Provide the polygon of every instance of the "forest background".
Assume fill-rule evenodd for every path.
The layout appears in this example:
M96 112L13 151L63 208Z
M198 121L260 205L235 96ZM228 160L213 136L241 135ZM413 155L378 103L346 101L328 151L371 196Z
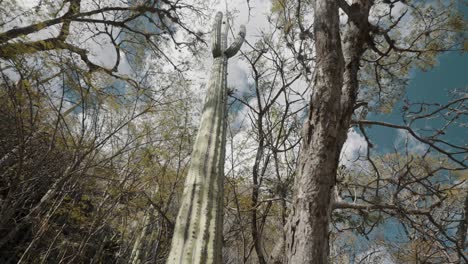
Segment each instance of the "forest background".
M273 253L284 231L293 198L293 184L301 146L302 125L307 117L315 67L311 7L304 2L280 0L271 1L158 1L26 1L2 0L0 11L0 102L0 263L164 263L168 253L186 172L202 109L210 64L209 29L216 10L226 10L233 28L245 23L247 30L246 42L238 55L230 60L228 71L229 107L225 177L223 263L261 263ZM387 42L383 34L375 45L388 54L370 54L362 60L360 79L361 89L346 142L341 153L334 192L340 199L333 211L330 233L330 263L461 263L466 260L466 242L468 206L466 160L466 67L466 5L460 1L376 1L368 21L388 28L396 42ZM391 45L412 43L423 51L399 50ZM340 22L345 25L348 17L340 10Z

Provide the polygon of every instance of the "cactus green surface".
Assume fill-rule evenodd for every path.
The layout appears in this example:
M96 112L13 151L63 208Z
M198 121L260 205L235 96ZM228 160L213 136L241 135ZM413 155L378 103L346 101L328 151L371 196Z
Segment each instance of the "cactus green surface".
M189 169L184 188L181 205L177 218L170 252L167 263L173 264L206 263L222 263L223 202L223 186L226 133L227 72L227 60L238 52L245 38L245 27L241 26L238 36L228 48L227 45L227 34L229 27L227 21L222 29L223 14L218 11L214 22L211 41L212 47L213 63L199 129L194 145Z

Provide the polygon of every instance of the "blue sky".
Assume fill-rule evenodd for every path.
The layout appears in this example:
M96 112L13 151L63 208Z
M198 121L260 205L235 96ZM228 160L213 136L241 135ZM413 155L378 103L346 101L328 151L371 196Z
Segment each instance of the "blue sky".
M417 69L413 70L410 76L409 84L406 89L405 98L412 102L427 102L444 104L454 99L450 97L450 91L457 89L467 91L468 87L468 55L460 52L448 52L438 57L439 62L435 67L430 70L425 72ZM392 149L399 135L395 129L380 127L373 127L368 133L373 141L378 147L380 151L388 151ZM401 101L394 106L393 111L389 114L379 114L381 115L369 114L368 119L388 122L396 124L402 124L401 111L403 102ZM457 144L466 144L467 133L465 128L451 128L445 138ZM464 1L459 1L458 6L464 15L466 21L468 17L468 5L461 3ZM436 126L441 123L439 119L417 124L421 127L426 126ZM468 123L466 115L464 121Z
M409 84L406 88L404 97L411 102L427 102L444 104L454 99L450 95L450 91L459 90L464 90L466 94L468 87L468 55L460 52L449 52L439 56L437 65L429 71L413 70L410 76ZM380 153L385 152L392 151L397 139L403 135L394 129L374 126L366 130L371 139L372 143L378 147L373 150ZM369 238L376 238L382 233L387 241L398 241L404 237L404 233L399 222L394 220L387 220L384 225L377 228L370 234ZM387 122L395 124L402 124L401 111L403 104L402 100L394 106L392 113L386 114L369 114L367 119ZM449 130L445 138L457 144L467 144L467 140L468 136L466 127L455 127ZM418 123L418 128L436 126L440 125L440 120L432 120ZM459 6L463 9L465 20L468 16L468 5L463 5L460 0ZM361 236L358 244L364 246L368 242ZM468 123L468 119L465 115L463 123Z
M457 89L467 91L468 87L468 55L457 52L451 52L441 55L438 59L439 63L432 69L426 72L419 70L413 70L404 98L407 98L411 102L431 102L444 104L454 99L450 97L449 92ZM378 152L384 152L391 151L400 134L395 129L373 126L368 133L375 145L376 143ZM401 239L404 233L398 221L388 220L385 225L375 230L370 237L384 233L386 240L393 241ZM402 124L401 109L403 103L401 101L394 106L393 111L389 114L369 114L368 119L388 122L396 124ZM449 130L446 138L457 144L467 144L466 140L468 137L466 128L457 127ZM428 126L434 126L441 123L437 120L426 121L419 127ZM468 124L466 116L464 120ZM464 11L465 17L468 12ZM363 239L360 243L365 243Z
M452 100L450 96L449 92L456 89L463 90L468 88L468 55L457 52L451 52L439 56L439 64L432 69L426 72L419 70L414 70L412 75L404 97L411 102L427 102L444 104ZM395 129L373 126L369 133L374 143L378 146L380 150L391 150L398 135ZM393 111L389 114L370 114L368 119L388 122L396 124L402 124L401 109L403 103L401 101L394 106ZM451 129L447 135L452 142L461 143L466 143L466 129ZM431 126L439 124L436 120L432 121L427 121L423 124L418 125Z

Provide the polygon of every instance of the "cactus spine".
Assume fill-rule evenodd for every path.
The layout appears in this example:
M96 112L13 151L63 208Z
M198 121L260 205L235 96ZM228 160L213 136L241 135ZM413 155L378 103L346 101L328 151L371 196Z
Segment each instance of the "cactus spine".
M167 262L169 264L181 264L198 263L202 264L221 263L222 254L223 210L223 187L226 129L227 66L228 59L238 52L245 38L245 27L241 25L239 34L231 45L227 48L227 39L228 25L227 21L223 32L222 27L222 13L218 12L215 18L212 34L212 48L213 62L210 79L208 83L208 89L198 133L193 149L190 166L184 188L181 205L176 222L170 253Z

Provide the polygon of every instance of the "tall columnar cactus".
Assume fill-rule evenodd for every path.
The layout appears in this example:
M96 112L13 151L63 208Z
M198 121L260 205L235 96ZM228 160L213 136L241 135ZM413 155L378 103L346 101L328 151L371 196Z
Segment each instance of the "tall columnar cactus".
M226 108L227 86L227 65L228 59L236 54L240 48L245 38L245 27L241 26L239 34L231 45L227 47L228 22L224 22L225 26L224 32L222 28L222 13L218 12L215 18L212 35L212 54L214 58L210 79L208 83L208 89L200 126L193 149L190 166L184 188L181 206L177 217L171 249L167 263L173 264L206 263L221 263L222 250L223 200L223 188L224 166L226 134Z

